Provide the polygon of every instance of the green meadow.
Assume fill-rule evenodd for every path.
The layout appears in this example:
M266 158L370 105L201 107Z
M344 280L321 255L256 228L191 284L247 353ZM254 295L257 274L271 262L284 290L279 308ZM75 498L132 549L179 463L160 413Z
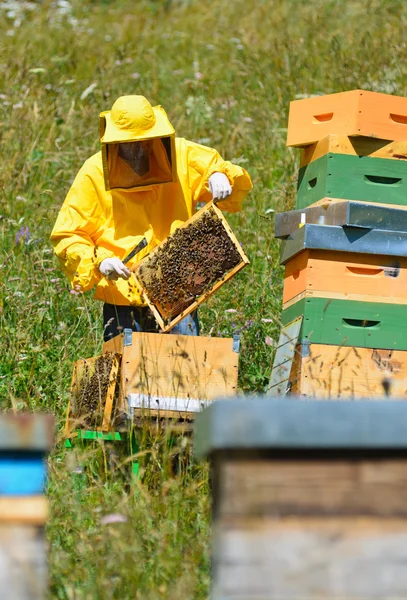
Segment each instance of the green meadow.
M226 216L252 263L209 300L199 311L202 334L227 337L238 331L241 335L239 390L249 396L267 388L275 345L279 336L282 282L278 243L273 238L273 213L293 208L299 153L284 146L290 100L358 88L400 95L407 95L407 4L401 0L220 0L204 3L197 0L48 0L29 2L0 1L0 330L0 407L4 410L50 411L56 414L60 433L68 400L73 361L98 354L102 344L101 305L89 294L73 295L53 256L48 236L71 182L84 160L98 150L98 115L123 94L141 94L165 108L179 136L217 148L224 157L248 169L254 185L241 214ZM101 449L95 449L87 459L94 464L85 475L77 472L83 453L65 451L61 434L50 460L48 494L52 510L47 528L50 566L50 597L62 600L159 599L203 600L209 597L210 573L210 499L207 464L186 459L190 449L183 438L171 446L165 432L152 428L145 432L142 479L130 489L110 475ZM175 457L181 465L176 474L171 467Z

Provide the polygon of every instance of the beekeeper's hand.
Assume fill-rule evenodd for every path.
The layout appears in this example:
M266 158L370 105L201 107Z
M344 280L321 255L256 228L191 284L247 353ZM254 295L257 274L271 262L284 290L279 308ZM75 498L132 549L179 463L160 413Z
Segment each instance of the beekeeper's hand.
M108 279L117 281L120 277L121 278L128 280L131 274L130 270L125 266L119 258L114 257L105 259L100 263L99 269L102 274Z
M227 198L232 192L232 188L230 184L229 180L225 174L219 172L215 172L210 176L208 181L209 189L213 197L215 203L220 200Z

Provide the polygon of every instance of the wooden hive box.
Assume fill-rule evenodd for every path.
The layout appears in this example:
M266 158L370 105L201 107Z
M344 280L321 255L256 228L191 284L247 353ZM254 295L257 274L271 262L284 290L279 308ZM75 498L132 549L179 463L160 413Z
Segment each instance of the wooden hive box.
M282 241L280 251L280 263L285 264L301 252L308 249L366 254L385 255L396 257L402 257L407 256L407 232L399 231L388 231L373 229L309 224L305 224Z
M339 201L276 214L275 218L274 237L284 239L295 233L306 224L339 226L344 227L353 227L366 230L374 229L407 233L407 210L376 204L351 201Z
M346 136L362 136L402 142L406 141L407 109L407 99L402 97L362 90L354 90L344 92L292 101L290 105L288 124L287 145L301 147L313 144L331 134Z
M407 412L407 403L390 401L340 401L334 402L266 399L259 397L216 402L198 417L195 423L197 456L211 458L213 509L212 516L212 600L400 600L407 597Z
M326 135L328 136L315 143L301 149L300 158L300 167L303 167L323 156L330 153L341 154L346 154L360 157L367 156L374 158L380 158L400 160L407 160L407 141L390 142L386 140L364 137L352 137L341 135Z
M0 580L2 584L0 588L0 600L46 600L48 586L47 551L44 529L48 513L48 502L44 495L47 471L46 464L46 457L51 448L54 434L54 420L52 416L41 414L1 414L0 419Z
M282 324L286 326L302 315L303 319L299 336L299 340L306 340L310 343L396 350L407 350L407 305L313 297L303 298L283 309L281 317Z
M321 399L334 399L381 398L385 394L392 398L407 399L407 351L354 347L334 346L310 343L305 346L297 346L289 378L289 394Z
M286 262L285 269L283 295L283 304L285 308L305 297L331 298L367 302L377 302L393 304L407 304L407 258L382 255L350 253L320 250L306 250L296 255L293 259Z
M400 161L382 158L361 157L352 155L329 153L319 158L300 169L299 174L296 201L296 209L305 208L325 198L336 198L360 201L384 203L405 206L407 202L407 161Z
M249 263L248 259L222 213L211 201L184 223L136 266L134 273L137 284L143 291L143 297L151 309L163 332L170 331L177 323L194 310L228 280Z
M69 405L66 431L69 436L77 428L93 428L99 431L112 431L125 419L146 416L175 419L190 420L219 394L234 396L237 388L239 349L238 339L226 338L147 333L136 333L126 329L124 333L103 344L102 355L106 361L112 356L117 362L117 370L113 372L114 365L106 379L111 382L111 386L105 386L108 392L99 404L98 388L92 391L90 399L86 399L84 406L95 406L95 415L88 411L75 412L75 402ZM97 357L86 362L101 359Z

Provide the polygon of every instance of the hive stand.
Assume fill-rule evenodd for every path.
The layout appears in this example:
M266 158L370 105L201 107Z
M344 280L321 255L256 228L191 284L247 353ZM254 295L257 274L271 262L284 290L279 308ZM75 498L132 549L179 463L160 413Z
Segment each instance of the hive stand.
M75 410L74 403L69 404L66 425L66 445L71 447L74 440L85 442L94 441L101 443L118 443L121 448L127 447L130 455L135 455L132 465L133 474L139 474L137 433L146 422L164 425L168 429L189 433L196 415L219 395L228 396L236 395L240 338L222 338L133 332L128 328L122 333L103 345L101 356L112 356L117 358L118 370L110 375L107 396L101 399L99 423L96 427L86 427L87 416ZM78 383L77 374L83 371L82 360L74 368L73 389ZM94 365L98 357L87 360L90 365ZM112 372L116 362L112 360Z
M48 502L44 495L47 471L46 464L46 457L52 445L54 432L54 420L52 416L41 414L1 414L0 420L0 600L46 600L48 587L47 566L47 549L45 540L44 529L48 513Z

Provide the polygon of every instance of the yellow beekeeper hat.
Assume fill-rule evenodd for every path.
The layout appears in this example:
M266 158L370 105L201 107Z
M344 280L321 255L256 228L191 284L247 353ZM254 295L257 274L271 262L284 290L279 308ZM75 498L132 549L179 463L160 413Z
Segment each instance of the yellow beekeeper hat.
M100 113L100 140L102 144L116 143L149 139L153 138L174 136L175 132L164 110L161 106L152 107L150 103L144 96L138 95L120 96L113 105L111 110Z

